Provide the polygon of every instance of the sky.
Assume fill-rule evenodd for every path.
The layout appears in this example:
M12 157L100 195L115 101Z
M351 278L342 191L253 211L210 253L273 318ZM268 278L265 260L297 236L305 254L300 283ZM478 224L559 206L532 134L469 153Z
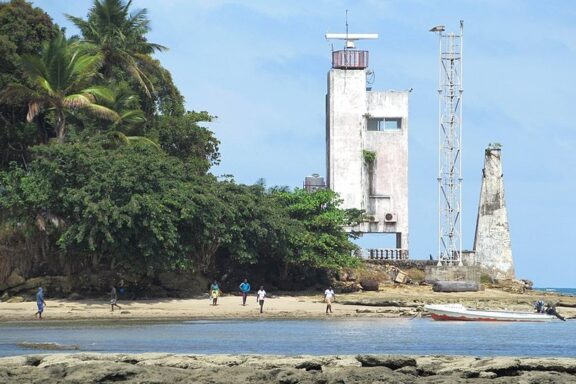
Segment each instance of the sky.
M576 1L428 0L132 0L132 9L147 9L152 29L147 40L167 46L170 50L156 55L184 96L188 110L207 111L219 117L208 126L220 141L221 164L211 171L217 175L232 174L239 183L252 184L263 178L268 186L302 187L304 177L316 173L325 176L325 95L332 43L324 39L325 32L345 33L346 9L350 33L379 33L379 40L359 42L358 49L370 50L370 67L375 73L374 91L411 89L409 124L409 184L410 256L415 259L425 259L437 253L438 70L438 37L428 30L435 25L445 25L447 32L459 32L459 20L464 20L464 76L462 152L463 171L462 248L472 249L485 149L489 143L501 143L506 199L517 278L531 279L537 287L576 287L576 258L570 242L575 219L576 165L575 95L576 83ZM79 33L63 14L86 17L92 0L35 0L33 4L45 10L70 35Z

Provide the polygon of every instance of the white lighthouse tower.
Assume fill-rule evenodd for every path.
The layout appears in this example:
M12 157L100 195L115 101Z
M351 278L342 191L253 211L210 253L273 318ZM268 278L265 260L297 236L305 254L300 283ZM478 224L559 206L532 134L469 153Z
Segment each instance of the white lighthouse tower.
M345 41L344 49L332 52L332 67L328 74L328 86L326 102L327 178L328 187L339 194L343 201L343 207L366 210L367 220L351 230L365 233L394 235L396 247L391 249L373 249L369 255L380 258L401 259L408 258L408 103L409 91L373 91L367 88L368 64L369 52L355 49L355 41L378 38L377 34L329 34L325 38Z

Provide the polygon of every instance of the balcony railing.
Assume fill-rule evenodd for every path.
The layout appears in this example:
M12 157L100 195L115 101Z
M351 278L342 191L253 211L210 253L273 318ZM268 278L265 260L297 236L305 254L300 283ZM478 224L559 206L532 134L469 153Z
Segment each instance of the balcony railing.
M408 254L408 250L404 249L390 248L369 249L363 250L363 256L370 260L408 260L409 256Z
M332 68L339 69L365 69L368 65L368 51L352 50L342 50L338 51L332 51Z

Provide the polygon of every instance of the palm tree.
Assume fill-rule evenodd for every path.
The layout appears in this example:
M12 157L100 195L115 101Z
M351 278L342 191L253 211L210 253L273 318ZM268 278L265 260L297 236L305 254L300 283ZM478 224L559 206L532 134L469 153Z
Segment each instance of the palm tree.
M66 132L66 114L81 108L98 117L115 121L119 119L118 114L112 110L97 103L97 99L111 100L112 96L109 88L98 86L93 86L92 83L102 64L102 56L82 53L78 44L69 42L62 33L43 46L43 50L40 56L22 56L21 64L26 77L30 80L31 87L21 84L11 84L0 93L0 101L13 101L23 99L28 102L27 121L31 121L41 113L53 111L55 118L55 128L58 141L63 144Z
M133 13L128 12L132 1L114 0L94 0L94 4L88 14L87 20L69 15L65 16L81 30L84 42L88 43L103 56L103 63L102 72L107 79L111 79L115 76L114 69L118 68L128 73L142 88L149 98L154 90L152 74L157 77L161 74L158 62L151 57L154 52L168 49L161 45L148 42L144 35L150 31L150 22L148 18L146 9L137 10Z

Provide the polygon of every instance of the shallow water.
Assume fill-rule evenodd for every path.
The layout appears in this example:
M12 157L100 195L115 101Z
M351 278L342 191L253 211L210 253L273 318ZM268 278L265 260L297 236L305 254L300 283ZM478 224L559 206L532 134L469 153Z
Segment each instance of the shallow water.
M271 320L197 321L161 323L107 322L97 323L67 322L36 322L23 325L7 324L0 325L0 356L25 354L66 352L62 351L29 349L18 345L22 343L41 343L52 342L64 345L77 345L80 350L72 352L124 352L128 353L159 352L205 354L274 354L291 355L308 354L315 355L338 354L437 354L491 356L553 356L576 357L576 321L540 323L437 322L429 319L337 319L328 318L315 320Z

